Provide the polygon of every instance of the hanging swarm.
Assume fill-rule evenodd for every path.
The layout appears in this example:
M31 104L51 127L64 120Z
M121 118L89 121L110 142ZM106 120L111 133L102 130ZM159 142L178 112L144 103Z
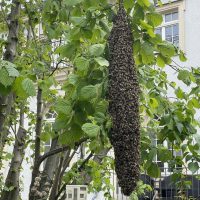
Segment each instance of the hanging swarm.
M122 190L123 194L129 196L133 191L139 178L139 164L140 156L139 149L140 139L140 135L139 104L139 86L137 78L137 73L134 65L133 56L133 52L132 35L130 27L128 23L127 15L125 10L121 5L114 21L113 28L109 40L109 51L110 55L109 66L109 88L108 97L110 102L109 107L109 112L112 118L113 124L110 135L110 141L114 148L115 158L115 168L120 186Z

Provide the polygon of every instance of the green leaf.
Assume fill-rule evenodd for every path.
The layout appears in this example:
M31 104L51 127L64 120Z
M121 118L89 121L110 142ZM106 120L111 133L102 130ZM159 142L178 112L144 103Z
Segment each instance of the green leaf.
M17 71L12 65L7 65L9 66L5 66L6 69L9 75L9 76L14 77L18 77L19 75L18 69Z
M65 21L68 20L68 10L66 8L62 8L59 12L59 17L61 21Z
M159 44L158 46L158 50L163 56L170 57L175 56L175 49L173 45L169 43L162 43L164 44Z
M147 30L147 34L148 33L150 37L154 38L156 35L155 35L153 27L144 21L142 20L140 20L140 24L143 29Z
M6 87L12 85L13 81L14 83L14 78L9 76L8 72L5 68L1 68L3 69L0 69L0 83Z
M71 146L73 146L75 142L79 141L80 139L83 135L84 134L81 128L78 124L71 124L70 126L70 130L68 130L60 135L59 137L59 141L61 144L65 144Z
M176 123L176 126L180 134L181 133L182 133L184 127L182 123Z
M2 67L6 68L7 72L8 72L9 76L15 77L19 76L19 73L17 69L16 71L16 65L8 61L2 60L0 60L0 69L4 68Z
M96 106L95 107L95 111L98 112L105 113L107 111L108 107L108 101L104 100L103 100L99 102L98 102Z
M196 94L200 93L200 87L198 86L193 88L192 87L191 93L190 91L189 95Z
M82 72L83 70L86 74L87 73L89 66L89 60L83 57L80 57L76 58L74 62L77 69L77 70Z
M97 125L90 123L86 123L82 126L82 130L90 137L96 137L100 132L100 127Z
M64 145L68 144L68 145L72 144L71 138L69 137L68 133L61 133L63 134L59 135L59 139L58 140L60 144L66 144Z
M102 19L101 21L100 19L99 24L103 31L107 32L105 33L110 33L110 30L108 24L106 24Z
M134 1L126 0L124 0L124 7L127 9L132 9L134 5Z
M163 147L159 147L158 150L158 157L160 161L165 162L166 162L172 159L172 155L170 150L169 152L169 149Z
M147 172L150 177L156 178L160 177L161 174L160 169L157 164L153 163L150 163L152 164L148 167Z
M34 84L32 80L28 78L27 78L23 80L22 83L22 88L24 89L28 96L36 96L36 92Z
M183 62L187 61L187 59L183 51L180 50L179 59Z
M21 76L20 76L16 78L13 85L13 90L17 96L23 99L27 98L28 96L26 92L23 88L22 85L22 81L25 79Z
M99 57L95 58L95 61L101 66L109 66L109 62L104 58L102 57Z
M188 165L189 170L193 173L197 172L199 170L199 166L197 162L190 162Z
M97 85L93 86L95 85L89 85L84 87L83 87L80 92L80 100L89 100L94 98L97 97L98 91Z
M85 26L87 22L86 23L86 18L84 17L72 17L70 18L71 22L75 25L78 25L82 27L83 26Z
M184 99L185 95L181 88L179 86L175 91L176 96L180 99Z
M98 57L99 56L103 54L104 53L105 45L101 44L95 44L89 47L89 51L90 55Z
M151 165L152 162L155 158L157 153L157 149L156 148L152 148L149 153L148 158L148 159Z
M68 77L67 81L68 79L68 83L73 84L71 85L76 85L77 81L78 83L78 79L79 77L75 74L69 74Z
M149 7L151 4L149 0L137 0L138 4L142 6L143 7L144 6Z
M106 118L104 114L105 113L98 112L96 114L95 112L94 119L98 124L103 124L105 122Z
M150 106L153 108L157 108L159 104L158 105L158 101L154 98L150 98Z
M53 125L53 130L57 131L57 132L61 130L66 128L67 126L68 120L64 114L62 115L59 114L59 115L56 119Z
M83 33L84 37L88 39L91 39L93 35L93 32L91 28L89 27L82 27L81 29L81 33Z
M4 96L8 95L11 91L12 87L11 89L11 86L6 87L2 84L0 82L0 95Z
M180 70L178 75L178 79L183 81L186 85L190 85L191 82L190 77L190 72L187 70Z
M80 43L78 42L80 41L72 41L72 42L65 45L61 46L56 49L55 54L60 54L60 59L65 57L69 58L73 58L71 57L75 56L76 50Z
M157 65L162 68L165 67L165 62L162 56L160 55L158 55L157 58Z
M153 25L155 27L159 26L162 22L163 20L162 15L158 13L148 13L147 16L147 18Z
M61 113L62 113L68 116L71 115L72 109L71 102L67 101L69 100L62 99L58 99L57 104L56 102L55 108L56 112Z
M84 1L85 0L65 0L65 4L68 6L74 6Z
M200 103L197 99L193 97L191 101L192 101L193 106L196 108L200 108Z
M41 132L40 139L44 142L50 141L51 137L51 134L49 133L43 132L42 134Z
M132 20L133 24L137 24L141 21L139 20L144 20L145 12L143 8L143 7L138 4L135 4L135 7L133 11L133 16Z
M187 123L189 122L185 123L185 126L186 128L190 135L191 134L196 134L197 130L189 123Z
M153 48L150 43L146 42L144 42L141 46L140 53L142 57L142 60L144 64L150 64L154 61L154 57Z
M139 40L135 40L137 41L134 41L133 46L133 50L135 55L137 55L138 54L140 50L141 44Z

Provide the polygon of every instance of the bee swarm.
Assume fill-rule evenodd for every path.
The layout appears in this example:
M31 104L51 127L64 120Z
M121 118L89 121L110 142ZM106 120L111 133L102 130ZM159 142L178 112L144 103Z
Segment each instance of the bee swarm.
M113 24L113 28L111 32L109 39L109 51L110 55L109 66L109 80L108 97L110 102L109 105L109 112L112 118L113 124L110 135L110 141L114 148L115 158L115 168L120 186L122 190L123 194L129 196L133 191L139 178L139 165L140 155L139 151L140 139L140 133L139 104L139 86L137 78L137 74L134 63L133 56L133 49L132 36L131 29L128 23L127 15L125 10L121 5L118 12L118 13Z

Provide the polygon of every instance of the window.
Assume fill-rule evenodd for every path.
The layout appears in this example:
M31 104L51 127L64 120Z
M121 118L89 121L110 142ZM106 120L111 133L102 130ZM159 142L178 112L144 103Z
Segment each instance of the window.
M54 111L50 110L49 111L45 116L44 129L43 131L46 133L50 133L52 132L52 128L53 122L54 122L56 117L56 113ZM48 152L48 150L49 152L51 147L52 141L50 138L48 141L47 139L46 143L45 141L43 145L45 146L43 146L44 148L44 153ZM43 163L43 167L45 167L46 163L46 159Z
M68 199L72 199L72 194L70 192L68 195Z
M165 21L166 23L169 22L176 20L178 20L178 12L176 11L174 12L170 12L172 13L165 14Z
M154 159L154 161L158 166L159 167L161 172L164 172L165 168L164 170L164 163L162 162L161 161L159 158L158 154L157 154ZM153 144L153 146L157 147L159 145L163 145L163 142L162 142L156 138L154 138L152 142Z
M84 199L85 195L84 194L80 194L80 198L83 199Z
M164 14L163 15L163 21L162 25L155 30L155 33L161 35L162 39L167 41L173 44L178 47L179 47L179 15L178 10L173 10L175 11L168 12Z
M87 198L87 186L83 185L66 185L66 200L86 200Z

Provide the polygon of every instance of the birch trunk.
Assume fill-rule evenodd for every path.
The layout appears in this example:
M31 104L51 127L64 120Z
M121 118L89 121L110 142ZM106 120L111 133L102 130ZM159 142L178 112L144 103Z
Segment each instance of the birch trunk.
M18 0L13 0L12 3L11 11L9 17L10 15L10 22L8 26L8 38L6 46L6 50L4 54L4 60L6 60L10 62L13 62L15 58L16 54L17 47L18 41L19 24L18 19L20 12L20 1ZM6 120L11 111L12 104L13 100L13 95L12 93L7 96L4 96L0 94L0 152L2 152L6 142L8 134L8 130L5 128ZM1 163L1 159L0 161Z
M24 129L22 125L24 120L23 119L23 113L21 116L20 122L21 120L20 126L17 133L14 147L13 152L13 158L12 158L9 170L5 183L5 187L8 189L10 188L10 190L4 190L2 192L0 200L18 200L19 198L19 190L20 192L19 182L20 172L21 166L24 156L26 133L27 133L25 129Z

